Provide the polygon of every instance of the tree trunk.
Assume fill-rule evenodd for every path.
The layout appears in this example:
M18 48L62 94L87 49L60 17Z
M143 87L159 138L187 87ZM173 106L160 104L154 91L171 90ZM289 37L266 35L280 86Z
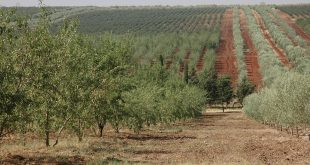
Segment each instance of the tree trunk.
M224 102L222 102L222 110L224 114L225 111Z
M82 136L84 135L80 134L78 138L78 141L81 142L82 142L83 138Z
M80 117L78 120L78 141L81 142L82 142L83 136L82 125Z
M103 124L98 124L99 132L99 137L103 137L103 128L104 128Z
M99 132L99 137L103 137L103 130L106 124L106 120L104 120L106 119L102 120L98 118L95 120L97 120L97 124Z
M46 117L45 128L45 141L46 147L49 147L50 146L49 141L49 132L50 134L49 125L49 119L50 115L49 117L49 112L47 109L46 113Z
M96 137L97 136L100 136L98 135L97 135L97 131L96 130L92 125L91 129Z
M63 125L59 130L57 135L56 140L53 146L54 147L58 144L59 138L62 132L66 126L68 121L69 121L71 117L70 117L66 119Z
M291 128L291 135L294 135L294 130L295 129Z
M298 127L296 127L296 132L298 138L299 136L299 132Z

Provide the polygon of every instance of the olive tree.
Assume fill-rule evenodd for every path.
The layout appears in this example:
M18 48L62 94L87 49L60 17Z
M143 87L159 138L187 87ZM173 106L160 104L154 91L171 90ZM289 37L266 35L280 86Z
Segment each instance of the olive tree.
M218 99L221 103L222 105L222 109L224 113L225 110L224 103L228 104L228 103L233 97L233 88L231 86L231 78L228 76L220 76L222 77L218 78L216 85L217 85L217 93Z

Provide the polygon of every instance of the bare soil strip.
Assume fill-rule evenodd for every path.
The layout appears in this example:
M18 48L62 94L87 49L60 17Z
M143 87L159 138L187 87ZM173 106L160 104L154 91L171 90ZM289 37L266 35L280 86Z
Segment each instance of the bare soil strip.
M308 35L308 34L304 32L305 31L294 22L292 17L288 14L284 12L280 11L282 10L277 10L277 12L281 18L287 22L289 26L290 26L294 29L297 34L298 35L307 41L307 43L310 47L310 35Z
M262 86L262 76L260 72L260 69L258 60L258 56L257 51L251 38L248 30L247 25L245 14L243 10L240 10L240 20L242 36L244 40L245 44L245 48L246 50L244 53L245 61L247 69L248 77L248 78L252 83L256 85L257 89L261 88Z
M66 140L62 139L58 147L47 149L37 143L29 144L25 147L8 144L0 146L0 164L85 164L90 161L98 159L115 164L117 161L120 165L124 162L135 164L178 164L182 163L193 164L274 164L278 165L293 164L309 164L310 160L310 142L305 140L299 139L280 131L273 129L249 119L240 111L229 111L224 113L215 111L205 113L200 117L196 119L178 123L170 126L169 128L158 126L145 130L138 135L134 134L127 130L122 130L118 135L112 130L108 130L104 138L88 137L81 143L76 142L74 137Z
M292 65L289 61L283 50L280 49L273 40L271 34L270 36L269 32L266 27L260 15L254 10L253 11L254 15L257 22L258 23L265 38L271 46L279 59L283 65L290 69L291 67L292 69Z
M236 55L235 54L233 36L233 13L232 9L228 9L224 14L221 25L221 36L219 48L217 50L217 54L215 66L218 75L227 75L231 77L232 81L232 85L235 89L237 85L238 74L237 67Z

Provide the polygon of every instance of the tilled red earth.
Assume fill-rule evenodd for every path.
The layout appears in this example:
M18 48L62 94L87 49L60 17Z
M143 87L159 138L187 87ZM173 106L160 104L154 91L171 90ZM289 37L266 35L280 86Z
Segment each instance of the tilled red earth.
M236 57L234 49L233 32L233 13L232 9L228 9L224 14L221 24L221 36L219 48L217 50L217 55L216 59L215 68L219 76L220 75L227 75L231 77L232 81L232 86L235 88L237 85L238 74Z
M245 44L245 48L247 49L244 55L245 57L245 61L247 69L248 77L248 78L257 88L258 90L261 86L262 88L262 76L260 72L259 66L258 57L257 51L250 36L249 31L247 27L247 24L245 14L243 10L240 10L240 20L242 36L244 40Z

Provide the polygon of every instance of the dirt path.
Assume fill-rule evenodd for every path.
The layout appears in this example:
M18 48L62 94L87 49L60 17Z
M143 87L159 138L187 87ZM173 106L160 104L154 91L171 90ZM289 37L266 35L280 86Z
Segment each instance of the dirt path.
M290 26L294 29L297 34L298 35L300 36L307 41L307 43L310 47L310 35L309 35L303 31L303 29L296 24L293 20L293 19L290 15L286 13L281 11L282 10L277 10L277 12L281 18L287 22L289 26Z
M226 163L247 164L307 164L310 160L310 143L293 137L289 135L267 127L248 119L241 111L224 113L218 112L208 112L198 119L173 125L170 130L182 130L182 132L172 132L168 133L165 129L158 133L150 132L143 133L139 136L127 135L125 139L120 140L121 145L123 152L118 152L119 157L116 159L125 159L135 162L143 162L159 164L176 163L186 162L195 164L200 163L222 164Z
M254 84L255 84L258 89L261 87L262 87L262 76L260 72L259 66L258 57L257 51L251 38L249 32L247 25L245 14L243 10L240 10L240 20L242 36L244 40L245 44L245 49L247 49L248 50L244 53L245 57L245 61L247 69L248 77L249 80Z
M195 164L277 164L281 165L290 164L309 164L310 160L310 142L300 139L295 138L287 134L268 127L249 119L240 111L232 111L224 113L215 111L206 113L197 119L172 125L169 128L160 126L145 130L139 135L134 134L129 131L123 130L119 134L115 134L111 129L106 134L103 140L95 137L88 137L81 143L77 143L71 138L66 141L62 140L60 144L56 148L45 149L44 146L28 144L29 148L20 146L7 145L0 146L0 164L62 164L84 164L89 161L98 163L107 162L113 163L118 162L156 164L178 164L182 163Z
M273 49L279 59L282 64L288 68L292 68L292 63L291 65L288 59L283 50L280 49L273 40L271 35L270 35L268 30L265 25L260 15L254 10L253 9L253 13L255 17L257 23L260 27L263 34L265 38Z
M237 67L236 55L235 54L233 36L233 13L232 9L228 9L224 14L221 25L221 36L219 48L217 50L217 54L215 66L216 70L219 75L227 75L231 77L232 81L232 85L235 89L237 85L238 74Z

